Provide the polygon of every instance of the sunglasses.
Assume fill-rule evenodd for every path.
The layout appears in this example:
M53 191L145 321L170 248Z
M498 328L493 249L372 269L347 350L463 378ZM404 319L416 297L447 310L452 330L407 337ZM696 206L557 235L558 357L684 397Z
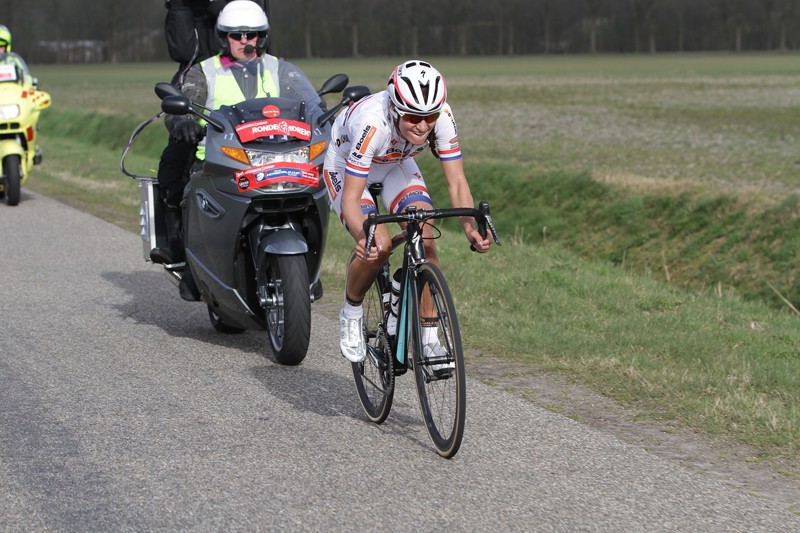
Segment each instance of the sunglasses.
M406 122L412 124L418 124L424 120L427 124L432 124L439 118L440 114L439 112L433 114L424 116L406 113L407 114L402 115L402 119Z
M243 36L247 39L245 40L250 40L254 39L258 36L258 32L231 32L227 34L229 38L234 41L241 41Z

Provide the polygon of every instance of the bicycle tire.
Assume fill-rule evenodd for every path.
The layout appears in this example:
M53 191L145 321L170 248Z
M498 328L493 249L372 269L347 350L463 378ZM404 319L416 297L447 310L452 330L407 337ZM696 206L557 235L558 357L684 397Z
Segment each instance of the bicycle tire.
M356 390L361 404L368 418L373 422L379 424L385 421L389 414L392 406L395 381L393 358L384 323L384 308L382 298L383 293L380 280L376 279L367 292L363 301L364 317L364 331L368 354L366 359L359 363L351 363ZM350 262L355 258L351 257Z
M413 364L419 402L428 433L438 455L447 458L453 457L460 448L464 433L466 406L466 389L465 368L459 327L453 300L443 274L435 264L424 263L416 268L416 294L411 308L413 327ZM447 356L434 359L436 364L424 359L423 328L421 312L425 297L430 297L435 316L426 318L434 318L437 324L436 331L439 344L445 349Z

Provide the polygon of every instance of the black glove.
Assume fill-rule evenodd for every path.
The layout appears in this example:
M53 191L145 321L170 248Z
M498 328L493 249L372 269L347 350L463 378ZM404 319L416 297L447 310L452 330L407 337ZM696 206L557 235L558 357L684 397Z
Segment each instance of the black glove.
M193 144L197 144L202 137L203 127L196 121L190 118L186 118L175 123L172 132L172 137L178 142Z

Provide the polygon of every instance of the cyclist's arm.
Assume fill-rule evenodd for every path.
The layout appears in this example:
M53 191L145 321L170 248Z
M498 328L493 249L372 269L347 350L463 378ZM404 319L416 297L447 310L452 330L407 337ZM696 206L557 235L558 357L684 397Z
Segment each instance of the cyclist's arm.
M451 204L454 207L460 207L475 208L474 202L467 179L464 172L463 163L463 159L459 158L454 160L446 161L442 160L441 163L447 183ZM473 217L460 217L464 232L468 239L475 247L477 252L487 252L491 243L489 238L482 238L476 227Z
M362 226L364 217L360 203L366 184L366 179L349 174L346 171L344 179L344 184L342 192L341 207L342 215L347 226L356 241L362 241L365 237Z

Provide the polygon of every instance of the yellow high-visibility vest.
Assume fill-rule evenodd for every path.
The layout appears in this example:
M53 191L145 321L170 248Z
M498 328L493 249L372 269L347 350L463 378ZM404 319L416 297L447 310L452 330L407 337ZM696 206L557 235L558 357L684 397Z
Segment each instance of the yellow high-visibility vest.
M208 92L205 107L216 110L225 105L231 105L241 102L246 99L233 74L232 69L223 66L219 55L207 59L200 63L208 84ZM256 98L280 96L279 84L277 83L279 62L275 56L263 54L261 60ZM199 160L205 160L205 137L198 145L196 155Z

